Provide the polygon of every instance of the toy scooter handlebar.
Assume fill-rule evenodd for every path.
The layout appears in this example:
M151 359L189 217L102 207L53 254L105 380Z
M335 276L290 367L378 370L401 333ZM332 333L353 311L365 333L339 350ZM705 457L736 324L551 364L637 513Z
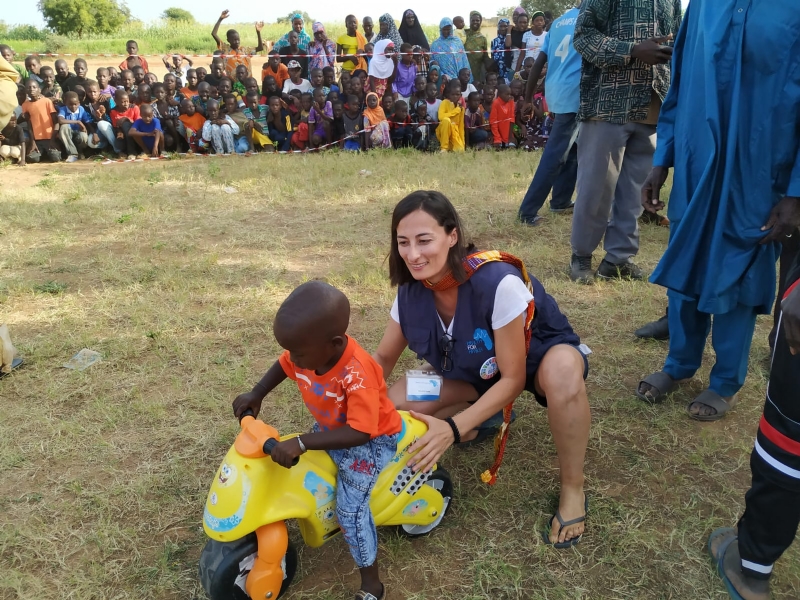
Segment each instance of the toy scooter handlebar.
M270 455L272 450L280 441L274 438L270 438L264 443L263 450L265 454ZM299 461L299 457L295 457L292 463L292 467L293 466L297 465Z

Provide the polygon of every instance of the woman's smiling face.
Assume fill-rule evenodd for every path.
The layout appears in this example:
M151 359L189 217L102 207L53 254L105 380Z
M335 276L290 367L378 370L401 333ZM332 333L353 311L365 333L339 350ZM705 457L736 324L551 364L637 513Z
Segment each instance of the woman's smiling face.
M433 216L423 210L419 209L409 214L400 221L397 227L396 238L399 253L414 279L419 280L428 280L435 283L442 279L449 270L447 262L450 249L458 242L458 233L455 228L449 235Z

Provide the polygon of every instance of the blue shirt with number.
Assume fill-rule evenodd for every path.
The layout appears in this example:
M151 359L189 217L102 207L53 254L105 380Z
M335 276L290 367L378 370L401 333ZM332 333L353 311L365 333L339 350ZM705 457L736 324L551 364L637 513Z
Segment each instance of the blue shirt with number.
M579 91L582 60L580 54L573 48L573 40L575 25L579 12L579 8L573 8L555 20L552 24L541 51L547 55L547 73L545 90L546 100L550 111L557 114L564 113L577 113L580 105L580 91Z

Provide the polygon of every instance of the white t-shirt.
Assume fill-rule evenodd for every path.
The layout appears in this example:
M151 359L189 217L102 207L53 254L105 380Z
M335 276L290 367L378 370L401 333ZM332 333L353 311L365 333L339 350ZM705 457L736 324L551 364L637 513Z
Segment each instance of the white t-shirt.
M438 112L443 100L437 99L432 103L426 100L428 115L431 116L434 121L438 123L439 119Z
M500 282L496 290L492 319L492 329L496 330L502 328L519 316L525 314L529 303L534 298L520 277L509 273ZM396 296L390 312L392 319L399 324L400 320L397 297ZM442 323L444 331L452 334L454 321L458 316L458 307L455 314L448 327Z
M462 98L466 101L468 98L469 94L473 92L477 92L476 88L473 84L469 83L468 82L467 88L466 90L462 92Z
M284 83L282 93L287 94L293 90L297 89L301 91L301 93L311 92L313 88L309 80L302 79L300 84L294 84L291 79L287 79Z
M549 33L545 31L538 36L529 31L524 34L523 39L526 49L526 57L532 57L535 61L543 46L545 39Z

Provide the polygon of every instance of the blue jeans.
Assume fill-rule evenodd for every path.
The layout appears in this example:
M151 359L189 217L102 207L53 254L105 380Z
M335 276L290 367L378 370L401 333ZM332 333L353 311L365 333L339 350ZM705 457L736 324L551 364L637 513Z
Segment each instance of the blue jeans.
M531 221L537 216L552 188L551 208L556 210L568 207L571 203L577 177L577 149L576 140L578 132L578 124L575 113L562 113L556 115L552 129L536 172L519 209L519 219L523 221Z
M485 129L478 129L467 133L468 142L468 146L471 147L481 143L485 143L488 138L489 134Z
M329 450L328 453L338 467L336 508L339 525L357 566L361 568L371 566L377 558L378 541L376 528L369 504L371 492L381 471L394 458L399 434L383 435L373 439L363 445L346 449Z
M246 135L242 135L237 139L235 141L235 152L239 154L243 154L250 151L250 145L248 137Z

